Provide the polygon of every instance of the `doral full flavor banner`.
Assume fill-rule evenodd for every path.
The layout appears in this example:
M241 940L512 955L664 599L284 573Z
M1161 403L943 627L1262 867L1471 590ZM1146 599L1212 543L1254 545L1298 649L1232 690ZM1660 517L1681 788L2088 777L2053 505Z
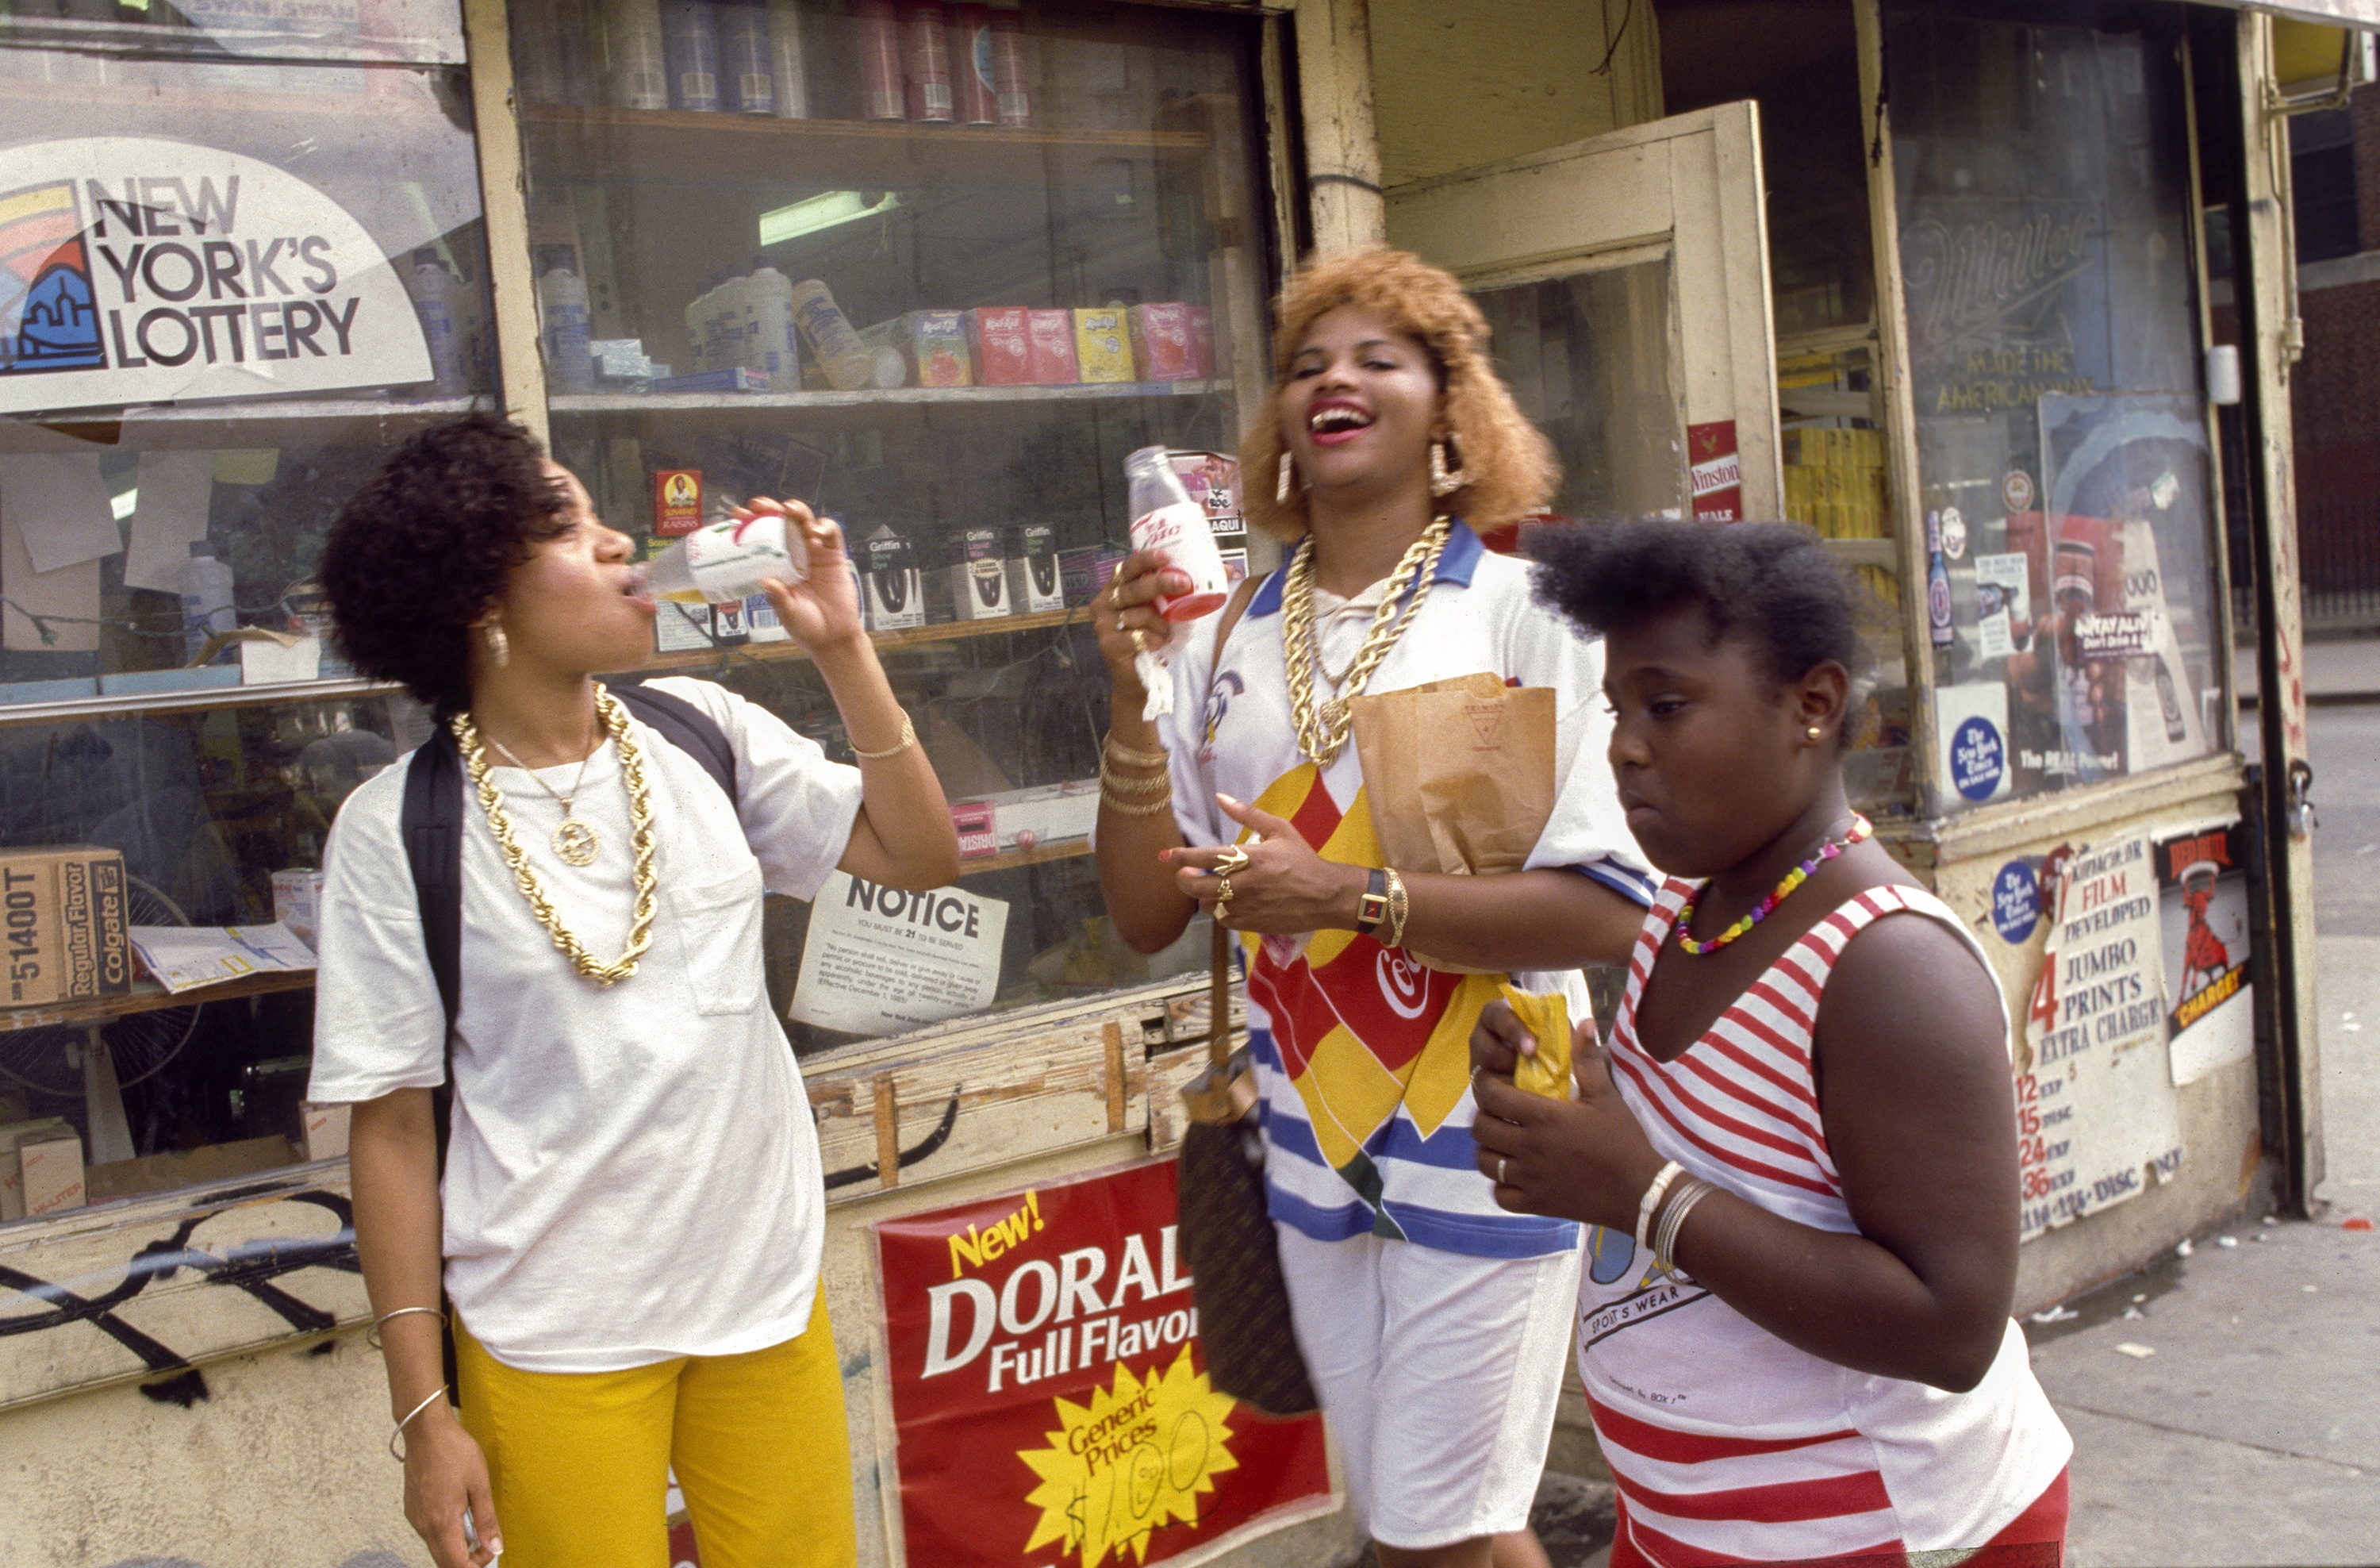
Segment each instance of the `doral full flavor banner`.
M0 413L265 395L422 383L432 373L419 319L390 262L349 213L306 181L252 157L179 141L151 138L91 138L13 147L0 179Z
M917 1568L1084 1568L1159 1562L1204 1547L1257 1519L1324 1506L1330 1492L1320 1418L1267 1421L1208 1385L1196 1336L1196 1313L1176 1243L1176 1161L1142 1162L877 1225L906 1561Z

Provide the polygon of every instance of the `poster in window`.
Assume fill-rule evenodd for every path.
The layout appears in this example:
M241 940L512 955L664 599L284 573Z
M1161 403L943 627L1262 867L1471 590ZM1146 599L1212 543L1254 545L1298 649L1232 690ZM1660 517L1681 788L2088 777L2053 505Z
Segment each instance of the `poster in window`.
M2254 1049L2249 899L2243 828L2237 821L2188 833L2159 842L2155 848L2162 912L2165 994L2169 1017L2172 1074L2178 1086L2194 1082L2222 1066L2252 1056Z
M1177 1161L1166 1158L1069 1178L1019 1192L875 1224L906 1562L943 1568L1124 1568L1212 1550L1237 1530L1288 1522L1332 1504L1320 1417L1263 1419L1208 1384L1197 1335L1197 1312L1176 1241Z

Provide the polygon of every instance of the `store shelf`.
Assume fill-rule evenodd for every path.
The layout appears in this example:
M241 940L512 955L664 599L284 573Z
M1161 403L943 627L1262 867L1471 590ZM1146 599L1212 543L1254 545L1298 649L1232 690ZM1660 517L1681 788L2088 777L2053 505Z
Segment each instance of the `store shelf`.
M587 177L708 181L796 178L804 184L883 189L942 184L1045 186L1054 170L1104 159L1163 160L1201 157L1210 145L1204 133L915 125L908 122L776 118L769 116L530 103L519 110L529 166Z
M1088 857L1095 852L1089 838L1073 838L1038 845L1028 849L1004 850L993 857L961 861L960 879L965 879L1057 861Z
M0 728L212 711L259 704L318 702L400 693L401 686L352 678L323 681L222 687L182 691L113 695L14 705L0 705Z
M791 413L878 413L899 409L941 409L1117 401L1224 394L1234 390L1234 383L1224 379L1166 383L1147 382L1020 386L917 387L858 391L817 390L782 393L635 394L624 393L557 395L548 404L555 417L574 416L698 413L715 417L723 413L771 418Z
M936 623L919 627L875 633L871 638L878 650L883 650L1061 627L1082 614L1082 606L1072 609L1020 614L996 620ZM747 658L764 661L808 659L808 652L791 640L781 642L741 644L662 654L637 669L616 673L623 675L654 675L710 667L723 659Z
M101 1024L122 1015L306 989L314 985L314 970L262 972L174 994L151 979L136 980L132 991L122 995L62 1003L38 1007L0 1009L0 1034L40 1027Z
M439 420L495 406L489 397L431 397L418 399L323 396L267 398L117 408L111 407L27 414L0 420L0 453L87 450L93 444L145 449L216 449L227 446L322 447L389 444Z

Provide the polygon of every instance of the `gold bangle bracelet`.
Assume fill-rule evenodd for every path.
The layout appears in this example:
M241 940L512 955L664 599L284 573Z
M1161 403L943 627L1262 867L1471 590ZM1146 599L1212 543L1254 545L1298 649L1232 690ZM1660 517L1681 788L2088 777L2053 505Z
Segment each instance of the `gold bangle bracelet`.
M1099 775L1103 789L1111 789L1115 793L1127 796L1148 796L1172 793L1171 776L1163 775L1138 778L1121 776L1102 765Z
M853 756L862 760L883 760L897 757L916 746L917 738L911 719L904 710L900 739L892 748L873 751L862 749L853 745Z
M1107 756L1122 764L1142 767L1158 767L1169 765L1170 758L1164 750L1145 751L1129 747L1119 741L1110 732L1103 739L1103 750Z
M1409 912L1409 900L1406 886L1396 869L1390 868L1385 872L1388 887L1389 911L1386 947L1391 951L1402 950L1404 927Z
M1103 808L1127 817L1152 817L1171 809L1172 804L1170 797L1141 804L1131 803L1102 789L1100 801Z

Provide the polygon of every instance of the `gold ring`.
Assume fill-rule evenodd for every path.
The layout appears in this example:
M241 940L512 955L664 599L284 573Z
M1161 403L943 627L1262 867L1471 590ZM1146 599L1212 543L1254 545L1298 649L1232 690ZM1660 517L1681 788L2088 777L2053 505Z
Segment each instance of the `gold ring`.
M1225 918L1233 894L1229 873L1220 875L1214 912L1218 920Z
M1218 861L1214 869L1217 874L1228 881L1229 876L1244 869L1250 864L1250 857L1245 847L1235 844L1229 848Z
M1134 647L1137 652L1147 652L1150 645L1148 632L1142 629L1135 628L1130 631L1129 636Z

